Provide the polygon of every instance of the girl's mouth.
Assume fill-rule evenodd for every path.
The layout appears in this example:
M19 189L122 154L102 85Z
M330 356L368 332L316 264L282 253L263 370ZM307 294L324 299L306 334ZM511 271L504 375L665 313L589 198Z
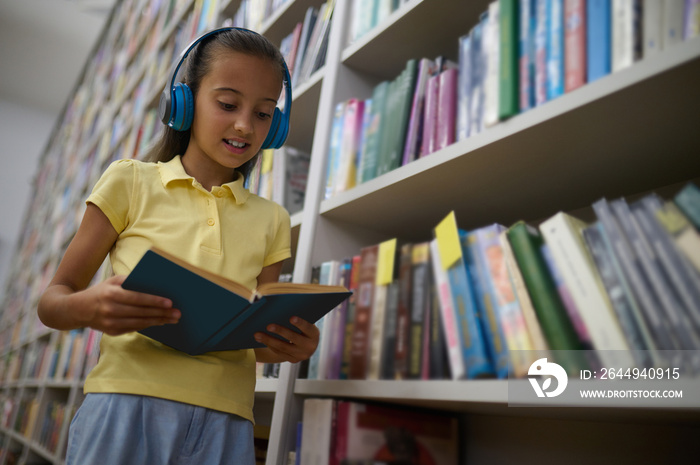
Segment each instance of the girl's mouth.
M224 142L228 145L234 148L239 149L245 148L248 144L244 142L232 140L230 139L224 139Z

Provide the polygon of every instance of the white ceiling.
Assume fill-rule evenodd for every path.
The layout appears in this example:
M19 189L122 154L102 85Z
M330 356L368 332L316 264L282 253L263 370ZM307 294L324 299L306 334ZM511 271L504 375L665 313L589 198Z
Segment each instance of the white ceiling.
M27 106L53 114L59 113L73 88L86 60L96 41L115 0L0 0L0 99Z

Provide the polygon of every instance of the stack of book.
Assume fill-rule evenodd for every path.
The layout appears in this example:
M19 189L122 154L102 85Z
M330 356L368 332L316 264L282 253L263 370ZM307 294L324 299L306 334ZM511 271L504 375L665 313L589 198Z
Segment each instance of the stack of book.
M643 367L662 366L669 351L688 351L700 349L700 192L691 182L670 201L651 193L636 201L600 199L591 206L597 219L588 223L562 211L536 226L520 221L508 227L496 223L468 231L459 229L453 212L434 228L434 240L398 245L395 239L365 247L356 256L325 262L316 269L321 283L341 283L355 294L318 321L322 339L304 374L308 379L458 379L523 377L540 351L575 352L559 362L572 372L596 366Z

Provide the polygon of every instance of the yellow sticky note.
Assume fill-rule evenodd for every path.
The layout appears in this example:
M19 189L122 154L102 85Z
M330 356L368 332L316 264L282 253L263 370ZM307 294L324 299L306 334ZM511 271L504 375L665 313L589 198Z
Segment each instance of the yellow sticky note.
M456 217L453 210L435 228L435 234L438 244L438 248L442 265L445 270L449 269L458 260L462 257L462 254L457 226Z
M384 242L382 242L379 246L376 279L376 285L387 285L391 283L393 278L395 257L397 240L395 238Z

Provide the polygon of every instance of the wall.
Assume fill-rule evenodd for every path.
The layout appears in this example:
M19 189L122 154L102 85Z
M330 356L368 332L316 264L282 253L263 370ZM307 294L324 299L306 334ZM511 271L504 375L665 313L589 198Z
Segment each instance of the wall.
M41 154L44 149L57 115L41 110L0 99L0 172L0 303L4 299L5 284L26 210L29 205L33 179Z

